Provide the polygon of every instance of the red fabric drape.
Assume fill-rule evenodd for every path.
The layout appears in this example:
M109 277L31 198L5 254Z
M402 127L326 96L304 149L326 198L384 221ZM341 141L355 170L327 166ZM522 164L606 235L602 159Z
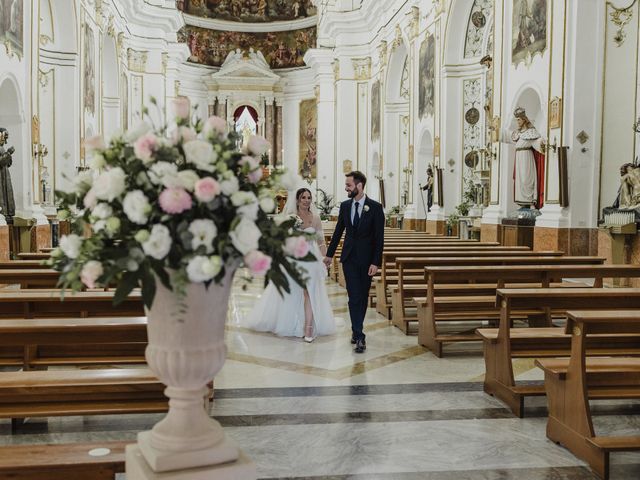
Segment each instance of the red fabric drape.
M540 209L543 207L544 203L545 176L545 155L539 152L534 149L533 152L535 160L537 176L537 208Z
M234 113L234 123L237 122L240 116L243 112L246 107L248 109L251 116L256 124L258 121L258 114L256 110L252 107L248 105L244 105L237 108Z

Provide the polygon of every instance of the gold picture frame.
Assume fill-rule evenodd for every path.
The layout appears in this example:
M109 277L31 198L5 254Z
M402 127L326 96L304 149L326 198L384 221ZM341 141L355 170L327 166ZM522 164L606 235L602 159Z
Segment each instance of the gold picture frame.
M562 99L556 96L550 100L549 105L549 128L553 129L556 128L561 128L562 122Z

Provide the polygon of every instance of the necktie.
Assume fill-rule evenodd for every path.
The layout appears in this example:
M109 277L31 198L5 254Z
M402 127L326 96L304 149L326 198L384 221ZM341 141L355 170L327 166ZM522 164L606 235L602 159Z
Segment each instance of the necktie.
M359 223L360 218L358 210L359 208L359 203L357 202L355 202L355 212L353 220L353 224L354 228L357 228Z

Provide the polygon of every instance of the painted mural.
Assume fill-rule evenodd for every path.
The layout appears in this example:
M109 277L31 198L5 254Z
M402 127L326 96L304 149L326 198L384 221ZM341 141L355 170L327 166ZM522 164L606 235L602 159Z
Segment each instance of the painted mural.
M317 178L317 107L316 98L301 101L300 106L300 122L299 145L299 174L304 178Z
M422 43L420 47L419 60L419 118L421 119L427 116L433 116L435 111L435 39L433 35L429 35Z
M95 44L93 31L89 25L85 24L84 32L83 69L84 107L86 111L93 115L95 114L96 94L96 81L95 76L96 72L95 65Z
M210 66L221 66L228 54L238 48L246 52L251 48L262 52L271 69L301 67L305 65L303 58L307 50L316 46L316 27L280 32L266 32L262 33L248 32L220 31L191 26L187 26L179 32L179 40L188 44L191 53L189 61Z
M372 84L371 101L371 140L374 141L380 138L380 83L378 79Z
M23 6L24 0L0 0L0 43L5 45L8 51L14 52L21 56L23 55Z
M530 63L531 59L537 54L542 54L546 48L547 40L547 0L514 0L513 7L512 52L512 61L515 66L521 62Z
M253 23L277 21L289 21L314 15L318 12L310 0L177 0L177 8L186 13L203 17L240 22L249 22Z

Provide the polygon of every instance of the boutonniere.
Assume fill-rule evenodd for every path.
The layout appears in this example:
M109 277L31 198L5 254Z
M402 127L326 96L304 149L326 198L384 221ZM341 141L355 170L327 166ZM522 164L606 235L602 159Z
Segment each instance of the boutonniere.
M368 212L370 208L368 205L364 205L363 210L364 212Z

